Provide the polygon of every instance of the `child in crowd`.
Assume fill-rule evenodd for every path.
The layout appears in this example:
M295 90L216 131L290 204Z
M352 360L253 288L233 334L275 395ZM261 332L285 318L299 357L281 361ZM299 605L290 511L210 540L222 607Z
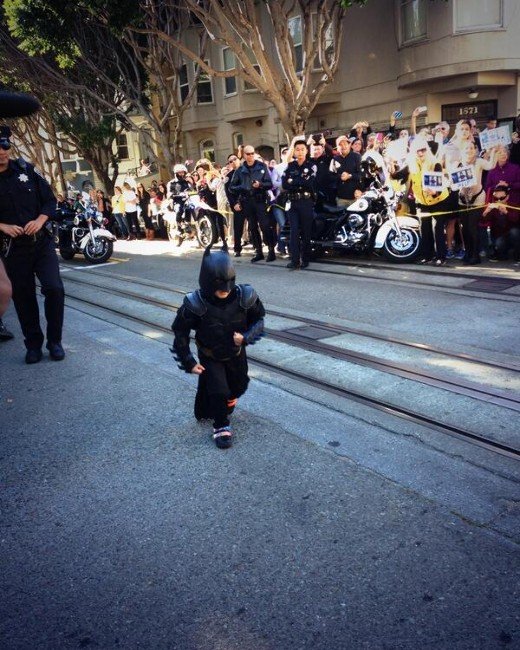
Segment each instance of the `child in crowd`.
M198 375L198 386L194 408L196 420L213 418L213 438L218 448L228 448L233 444L229 418L235 407L238 399L246 391L249 381L245 346L256 342L263 334L265 310L255 290L248 284L235 285L235 271L231 258L226 251L212 252L209 246L204 253L199 278L200 289L187 294L172 325L174 333L173 354L184 371ZM195 359L190 350L189 341L190 330L194 330L199 360Z

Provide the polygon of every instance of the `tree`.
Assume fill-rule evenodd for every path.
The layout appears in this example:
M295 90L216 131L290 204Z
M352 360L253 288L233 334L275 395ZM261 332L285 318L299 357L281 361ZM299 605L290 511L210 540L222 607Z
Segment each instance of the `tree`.
M50 56L30 56L19 48L8 32L4 24L0 24L0 44L1 54L0 68L6 75L11 69L11 77L40 100L52 124L46 123L46 138L50 139L54 132L53 146L59 150L60 142L56 130L65 134L81 156L91 165L106 192L111 193L118 173L117 157L113 153L115 141L123 126L130 127L123 96L113 85L105 83L105 79L97 77L79 58L61 69Z
M174 38L180 37L186 13L173 7L167 7L162 0L148 0L140 9L138 1L116 2L101 2L97 0L87 4L79 0L63 4L60 0L6 0L11 33L20 39L21 46L31 55L43 51L53 56L60 66L67 68L81 61L96 78L124 97L124 103L135 118L130 127L134 130L145 130L155 144L159 154L159 162L163 169L163 175L170 174L173 162L179 158L179 148L183 114L191 102L196 85L181 99L179 89L180 53L154 34L159 27ZM124 120L120 106L116 107L109 103L106 107L112 109ZM85 88L85 94L93 96L92 88ZM139 33L134 30L134 25L142 28Z
M165 4L172 7L183 7L208 35L213 43L230 48L235 57L236 67L225 72L209 65L199 53L187 46L183 39L172 35L162 26L135 30L141 33L156 35L196 63L199 68L215 77L239 76L252 85L274 106L287 136L303 132L308 118L324 92L332 82L339 67L345 9L337 0L266 0L260 3L253 0L185 0L180 5L174 0L165 0ZM267 34L271 35L272 43L266 44ZM141 6L144 11L148 0L142 0ZM365 0L351 0L363 5ZM316 62L322 70L316 73ZM268 25L261 23L265 19Z

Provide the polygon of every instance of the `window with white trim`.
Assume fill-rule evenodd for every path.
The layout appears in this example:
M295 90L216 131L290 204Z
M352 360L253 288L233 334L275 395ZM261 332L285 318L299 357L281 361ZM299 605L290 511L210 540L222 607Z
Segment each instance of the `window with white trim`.
M250 49L247 53L249 59L253 65L254 69L260 74L260 68L255 55ZM244 91L252 92L258 90L254 85L244 80Z
M185 101L189 93L189 88L188 71L187 64L183 64L179 69L178 73L179 79L179 89L181 102Z
M196 93L197 97L197 104L213 104L213 97L212 84L211 79L208 73L203 70L201 70L197 85L197 89ZM194 62L194 71L196 76L198 72L198 65ZM209 62L206 59L205 63L209 66Z
M233 52L230 47L226 47L222 49L223 65L223 70L225 71L233 69L236 67L235 60L235 56ZM231 77L224 77L224 94L227 96L231 95L236 94L237 90L237 81L235 76Z
M326 61L330 63L334 54L334 37L333 39L334 32L332 23L329 23L325 29L325 43L324 54ZM318 34L317 35L318 23L318 17L317 13L312 13L312 27L314 40L316 41ZM319 54L319 49L313 64L313 70L321 70L323 66L320 61Z
M403 44L426 38L427 34L427 0L401 0L400 7L401 41Z
M127 134L123 132L117 135L116 139L117 153L119 160L124 160L129 159L129 150L128 143Z
M211 162L215 162L215 150L214 141L210 139L206 139L199 143L199 148L201 157L211 161Z
M236 133L233 133L233 148L236 152L239 146L243 146L244 142L243 134L238 132L234 132Z
M473 31L499 29L503 27L503 0L454 0L454 26L456 32L463 31Z
M302 16L294 16L288 20L288 28L293 42L295 59L295 68L296 72L302 72L303 68L303 46L302 23Z

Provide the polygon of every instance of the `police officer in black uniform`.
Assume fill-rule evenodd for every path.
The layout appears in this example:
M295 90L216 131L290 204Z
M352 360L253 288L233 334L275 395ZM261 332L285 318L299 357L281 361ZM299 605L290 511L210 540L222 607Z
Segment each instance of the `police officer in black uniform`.
M47 345L51 358L58 361L64 359L65 353L61 344L64 307L64 288L60 277L58 262L52 238L45 227L45 223L55 215L56 199L48 183L31 165L20 159L14 160L9 158L11 132L8 127L0 127L0 234L3 240L3 259L7 273L12 283L13 299L24 336L27 350L25 360L29 365L41 361L44 336L40 325L35 280L35 275L40 282L45 300L45 314L47 322Z
M316 168L312 160L308 159L308 144L303 140L294 142L294 153L295 159L289 163L282 177L282 188L286 190L290 207L286 209L290 224L290 244L291 262L287 263L287 268L294 270L300 268L308 268L310 259L310 246L312 225L314 217L314 206L316 187Z
M276 238L274 220L267 211L268 196L267 192L273 188L268 168L261 160L255 160L255 149L248 144L243 149L245 160L235 172L230 185L230 193L238 198L232 209L239 211L243 211L247 219L252 243L255 248L256 254L250 261L254 263L264 259L262 248L262 241L259 231L259 226L262 233L263 241L268 248L267 263L276 260L275 249Z

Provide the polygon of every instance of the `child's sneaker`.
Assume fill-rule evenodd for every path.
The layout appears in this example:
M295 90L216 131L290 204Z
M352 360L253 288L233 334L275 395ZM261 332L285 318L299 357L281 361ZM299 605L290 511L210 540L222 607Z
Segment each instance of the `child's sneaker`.
M217 429L214 428L213 433L213 438L217 447L221 449L225 449L232 446L232 432L229 426L225 426Z
M448 249L446 253L446 259L452 259L456 256L455 255L453 251L454 250Z
M463 260L465 256L465 250L463 249L459 249L454 255L455 258L459 260Z

